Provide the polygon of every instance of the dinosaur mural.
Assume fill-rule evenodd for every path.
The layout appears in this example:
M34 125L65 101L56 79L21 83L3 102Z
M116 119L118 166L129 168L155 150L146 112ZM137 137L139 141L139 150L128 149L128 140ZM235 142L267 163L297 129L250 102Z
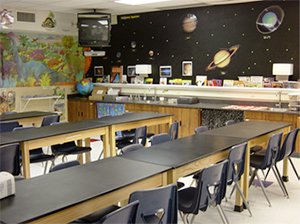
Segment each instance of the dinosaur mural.
M0 87L42 86L74 84L77 81L81 80L84 72L85 62L82 50L78 45L74 38L70 36L51 35L39 34L29 34L9 32L10 33L0 33L0 69L1 73L0 82Z

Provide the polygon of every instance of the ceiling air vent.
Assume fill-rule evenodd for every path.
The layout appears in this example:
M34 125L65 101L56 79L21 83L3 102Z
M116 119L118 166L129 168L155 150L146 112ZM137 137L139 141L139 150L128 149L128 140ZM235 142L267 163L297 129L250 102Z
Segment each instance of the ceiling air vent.
M30 22L35 23L35 15L34 13L24 12L17 12L17 21L22 22Z

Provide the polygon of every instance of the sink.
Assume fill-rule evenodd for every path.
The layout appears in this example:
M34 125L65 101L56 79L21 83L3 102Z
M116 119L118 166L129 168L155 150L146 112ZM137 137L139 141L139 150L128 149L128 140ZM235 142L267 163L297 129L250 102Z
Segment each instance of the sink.
M289 109L287 108L279 108L273 107L268 109L269 111L280 112L285 112Z

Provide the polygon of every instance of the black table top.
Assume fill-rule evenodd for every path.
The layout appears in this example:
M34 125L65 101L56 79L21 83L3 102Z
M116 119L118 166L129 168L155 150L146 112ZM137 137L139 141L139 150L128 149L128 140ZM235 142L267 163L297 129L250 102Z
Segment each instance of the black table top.
M235 145L240 144L248 140L234 137L218 136L214 136L195 135L183 138L160 144L156 145L150 147L145 150L140 150L129 152L122 156L123 157L128 159L146 162L160 165L169 166L173 168L176 168L194 161L208 156L213 154L219 151L225 150Z
M10 114L4 115L0 115L0 121L5 121L16 120L26 118L36 117L43 116L53 115L57 113L51 112L35 111L28 111L26 112L22 112Z
M21 130L17 131L0 133L0 145L8 144L25 141L48 137L65 134L72 133L78 131L88 130L89 129L103 127L107 126L106 124L102 124L93 120L84 120L86 121L82 121L67 123L63 123L58 125L48 126L41 127L27 130ZM97 133L95 133L96 137Z
M255 138L273 131L286 127L290 126L292 124L285 122L279 122L259 121L244 121L246 122L241 122L231 125L218 128L204 132L202 133L205 135L211 135L232 136L236 137L245 138L248 140Z
M126 159L114 157L70 168L34 178L17 182L16 185L16 195L0 200L1 213L0 220L6 223L23 223L57 211L95 197L100 196L128 185L152 176L166 171L171 168L135 161L129 161Z
M135 113L124 113L123 115L113 116L109 116L100 118L97 120L101 123L107 124L111 125L124 123L137 121L149 119L153 119L170 116L170 114L164 114L152 112L141 112L137 113L133 112Z

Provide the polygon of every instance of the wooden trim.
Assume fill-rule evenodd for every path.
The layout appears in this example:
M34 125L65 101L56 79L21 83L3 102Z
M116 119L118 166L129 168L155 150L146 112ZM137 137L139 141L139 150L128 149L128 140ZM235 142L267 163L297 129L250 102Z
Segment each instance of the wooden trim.
M56 224L64 223L68 223L79 218L87 215L104 208L112 204L118 203L120 201L127 200L130 194L135 191L143 189L147 189L165 185L164 184L165 182L166 173L161 173L156 175L137 182L98 197L93 198L83 202L56 212L34 220L29 223L38 224L58 223Z

